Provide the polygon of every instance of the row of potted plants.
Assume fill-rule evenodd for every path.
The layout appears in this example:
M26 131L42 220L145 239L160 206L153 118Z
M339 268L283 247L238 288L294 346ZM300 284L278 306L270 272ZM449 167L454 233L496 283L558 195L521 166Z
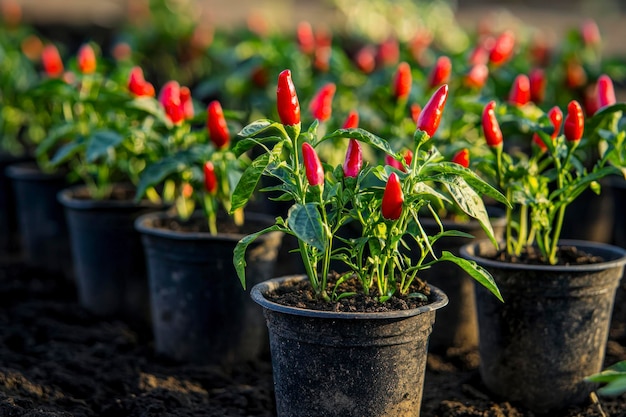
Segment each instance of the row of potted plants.
M512 32L479 38L466 75L449 71L470 52L459 53L454 62L442 54L429 73L400 59L369 71L356 66L347 71L340 50L332 49L329 69L318 68L294 82L290 70L264 61L264 99L223 108L220 100L198 101L189 89L170 79L157 90L131 61L117 62L108 69L95 44L84 44L70 61L71 74L55 48L48 44L40 56L44 75L18 95L38 110L25 120L38 168L61 180L59 199L67 216L80 304L100 315L118 315L150 325L159 354L199 363L224 363L256 357L267 345L264 318L237 281L252 289L252 298L263 307L269 330L279 415L418 415L428 341L436 310L448 303L446 293L430 283L442 260L453 263L482 285L476 288L482 379L491 391L538 411L555 410L585 399L593 386L584 378L601 370L615 290L622 275L625 251L614 246L560 241L566 209L586 188L598 191L602 178L624 175L624 104L616 102L611 77L601 74L586 107L573 97L580 89L560 91L555 80L539 82L554 89L546 96L521 70ZM269 282L283 236L292 238L301 264L296 276ZM489 239L449 251L445 240L471 237L449 220L473 218ZM282 39L297 56L291 64L316 61L315 51L306 52L307 26L302 25L297 40ZM504 211L505 226L493 228L486 202ZM274 298L288 295L285 285L302 292L291 305ZM582 35L584 56L598 46ZM18 101L10 103L24 115L28 106ZM65 190L72 176L83 185ZM306 97L308 112L301 112L299 97ZM45 200L41 191L27 191L26 195ZM36 260L52 252L46 248L31 257ZM286 203L288 210L275 211L277 203ZM277 72L277 88L267 75ZM58 249L58 234L51 233Z

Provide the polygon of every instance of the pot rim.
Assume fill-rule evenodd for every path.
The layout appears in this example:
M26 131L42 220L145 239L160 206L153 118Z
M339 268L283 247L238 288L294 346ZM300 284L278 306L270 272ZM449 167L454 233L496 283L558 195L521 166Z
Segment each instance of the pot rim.
M514 263L498 261L486 258L476 254L482 246L494 247L488 239L481 239L464 245L460 249L460 255L464 258L475 262L484 267L492 267L501 269L518 270L548 271L553 272L580 271L595 271L604 270L617 267L622 267L626 262L626 249L620 247L615 245L591 241L566 239L559 241L559 246L572 246L595 255L599 255L605 257L610 256L609 260L599 263L580 265L543 265Z
M18 162L8 165L5 170L5 175L13 180L26 181L51 181L66 180L67 173L62 170L58 170L48 173L42 171L35 161L25 161L23 162Z
M143 234L169 239L178 240L203 240L208 239L215 240L232 241L234 238L238 240L250 234L248 233L218 233L213 235L208 232L193 232L179 231L153 227L150 223L156 219L176 218L168 210L160 210L138 216L134 223L135 229ZM252 212L245 212L245 219L261 222L267 222L268 227L274 224L274 217L262 213ZM262 240L267 233L258 237L257 240ZM197 212L192 215L193 217L201 215ZM272 233L281 233L279 232L269 232Z
M105 199L99 200L91 198L73 198L78 190L83 190L88 187L84 184L78 184L63 189L57 193L57 199L59 203L68 208L80 210L88 210L96 208L160 208L166 208L167 206L163 204L153 203L145 199L135 203L134 199L120 200ZM111 185L115 188L135 188L131 183L115 183Z
M286 276L274 278L261 282L252 287L250 295L254 301L263 307L270 310L286 314L323 319L390 319L405 318L414 316L431 311L434 311L447 305L449 300L446 294L440 289L430 284L431 292L435 297L434 301L424 306L408 310L400 310L385 312L338 312L308 309L288 306L273 302L265 298L264 293L281 285L282 283L290 281L298 281L307 279L306 275L289 275Z

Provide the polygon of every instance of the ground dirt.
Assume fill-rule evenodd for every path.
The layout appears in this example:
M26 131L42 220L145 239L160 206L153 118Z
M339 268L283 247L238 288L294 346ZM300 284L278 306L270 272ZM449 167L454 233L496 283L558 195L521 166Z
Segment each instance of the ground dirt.
M112 417L191 416L275 416L271 367L267 357L248 363L240 363L230 369L176 363L155 355L150 339L120 321L99 319L82 309L77 302L74 285L66 279L26 268L20 261L0 261L0 417L108 416ZM463 416L533 416L532 412L492 397L481 383L477 368L479 360L475 349L429 355L423 401L422 416L458 417ZM621 287L608 345L606 365L626 359L626 307ZM626 416L626 395L613 399L600 398L599 403L589 401L581 406L564 411L560 416Z

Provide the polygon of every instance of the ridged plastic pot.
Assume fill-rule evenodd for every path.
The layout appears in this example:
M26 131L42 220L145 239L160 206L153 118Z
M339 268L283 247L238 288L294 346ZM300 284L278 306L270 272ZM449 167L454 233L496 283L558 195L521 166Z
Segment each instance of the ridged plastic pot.
M478 346L478 331L474 290L474 280L457 265L447 262L439 262L429 269L420 272L419 277L441 289L449 297L449 303L447 307L439 312L430 337L429 348L433 351L444 351L449 348L471 349ZM445 230L456 230L473 235L475 239L488 239L486 234L478 221L474 220L463 222L441 219ZM474 240L463 237L447 236L438 240L433 248L437 254L447 251L459 256L461 247ZM496 239L500 240L503 235L506 224L506 220L504 210L494 208L490 208L490 218ZM431 218L421 218L421 223L428 235L434 235L440 231L439 225Z
M419 416L423 390L428 340L437 310L447 304L446 294L432 286L433 302L417 309L379 313L347 313L311 310L286 306L269 301L264 295L288 281L307 279L300 275L273 279L256 285L251 292L252 299L262 306L269 331L271 356L278 417L398 417Z
M134 188L126 185L115 185L113 194L121 197L102 200L91 199L85 186L81 185L62 190L57 196L65 210L71 245L78 299L81 306L97 315L122 318L137 326L150 329L150 303L144 254L140 236L134 227L134 221L138 216L147 212L164 209L163 205L156 205L145 201L134 203Z
M536 412L551 413L585 401L596 386L583 380L586 376L599 372L602 368L616 289L622 276L626 259L626 250L615 246L592 242L562 240L560 244L574 246L582 251L604 258L604 262L586 265L554 266L517 264L494 261L487 258L494 250L490 242L482 241L461 247L462 256L478 263L492 274L504 299L503 304L481 287L475 286L479 329L480 374L485 385L494 393L509 401L516 402Z
M69 185L64 173L44 173L33 163L28 163L11 164L6 170L6 174L11 180L15 196L19 232L21 237L22 253L25 264L30 267L61 275L69 279L73 276L69 238L63 207L57 200L57 193Z
M134 224L141 235L147 262L155 352L176 360L200 364L226 364L253 359L269 350L268 339L261 308L250 299L249 292L242 288L233 264L233 252L237 242L245 235L237 234L222 234L212 235L207 232L178 231L155 226L173 217L165 211L141 215ZM282 233L273 232L261 236L249 246L246 253L248 288L257 282L273 277L276 258L281 243ZM275 223L273 217L252 213L246 213L245 222L250 231L259 231Z

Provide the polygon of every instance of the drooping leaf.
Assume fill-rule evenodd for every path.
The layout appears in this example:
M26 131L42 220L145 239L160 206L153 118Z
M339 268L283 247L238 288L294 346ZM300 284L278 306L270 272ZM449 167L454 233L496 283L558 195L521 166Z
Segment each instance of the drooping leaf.
M36 150L36 156L39 157L43 156L45 154L55 146L59 140L66 139L73 139L75 133L75 125L71 123L66 123L51 128L48 134L42 142L38 146Z
M83 147L85 143L84 138L80 137L75 140L64 145L56 152L54 156L50 162L53 166L57 166L67 161Z
M504 302L497 285L488 271L476 263L476 262L461 258L454 255L448 251L443 251L439 259L445 261L449 261L455 263L465 271L469 275L493 294L501 301Z
M270 154L266 153L261 155L254 160L248 168L244 171L235 188L231 197L231 212L237 209L245 206L255 190L263 173L270 161Z
M307 244L316 248L321 251L325 251L326 243L325 236L322 225L322 220L317 206L311 203L305 204L294 204L290 209L288 213L288 224L290 228L298 238Z
M112 149L116 148L123 141L123 137L115 131L97 131L88 138L87 143L86 158L87 162L91 163L104 156Z
M247 264L245 256L246 251L249 245L261 235L275 231L283 231L282 227L278 225L272 225L272 226L252 234L246 236L239 240L233 252L233 263L242 286L245 290L246 286L245 268Z

